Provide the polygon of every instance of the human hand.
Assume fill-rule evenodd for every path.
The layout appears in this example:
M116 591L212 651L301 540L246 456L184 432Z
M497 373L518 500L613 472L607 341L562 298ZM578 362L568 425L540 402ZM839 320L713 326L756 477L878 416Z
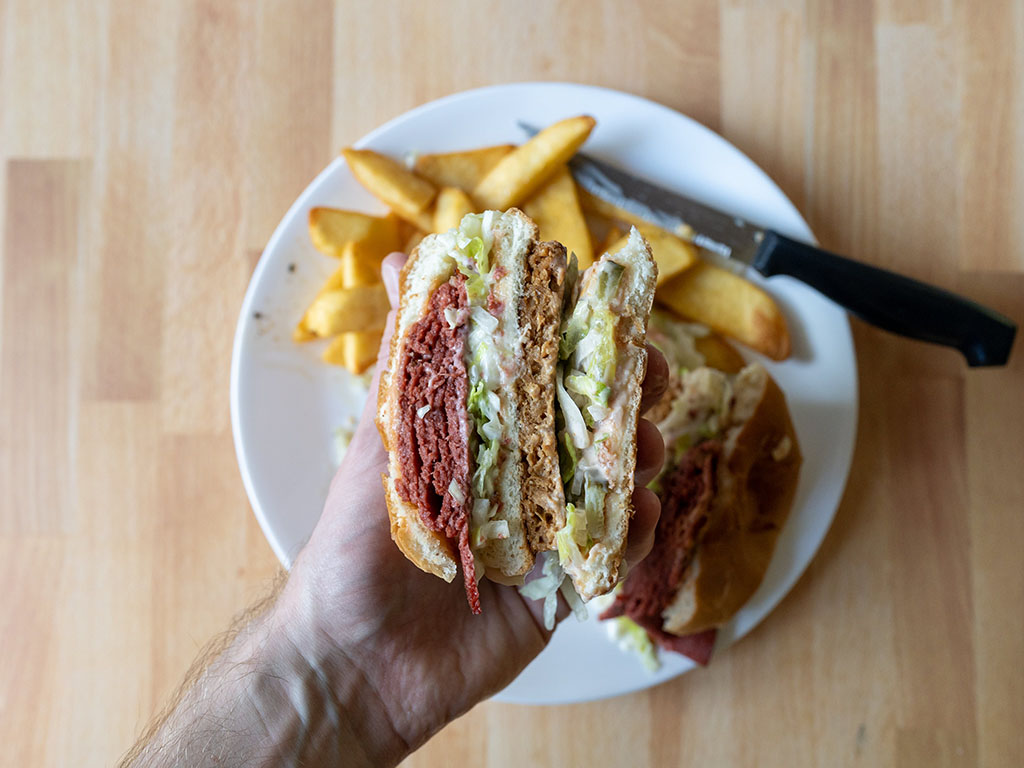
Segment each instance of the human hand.
M460 579L450 584L416 568L392 542L381 478L387 471L387 456L374 423L379 375L385 363L395 318L391 311L366 408L344 460L333 481L321 519L298 559L279 603L288 616L296 646L308 645L330 681L338 668L359 673L363 706L374 706L371 716L380 726L383 743L367 745L367 751L394 758L424 742L433 733L483 699L503 688L543 649L550 637L541 620L541 603L523 599L516 589L484 580L479 584L482 615L474 616L467 607ZM627 568L649 553L661 507L656 496L644 487L660 470L665 450L659 432L652 423L642 418L638 425L633 519L626 551ZM647 408L661 396L667 383L667 366L661 354L650 348L642 408ZM393 306L397 304L398 273L406 257L394 253L383 262L383 277ZM568 612L562 605L559 619Z

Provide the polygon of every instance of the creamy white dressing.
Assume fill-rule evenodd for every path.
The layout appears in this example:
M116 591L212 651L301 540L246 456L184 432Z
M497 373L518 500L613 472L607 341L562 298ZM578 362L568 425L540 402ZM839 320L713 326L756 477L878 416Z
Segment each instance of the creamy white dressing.
M476 552L491 540L507 538L509 534L507 521L493 521L498 505L492 502L499 466L499 441L506 430L501 392L510 386L514 368L514 356L497 319L487 309L488 298L499 279L491 259L496 211L488 211L482 214L469 214L463 218L455 238L455 248L448 254L464 277L469 308L464 310L445 310L445 320L453 327L468 321L468 335L465 352L469 398L467 409L478 439L471 489L474 498L470 524L470 545L475 557L477 578L481 578L483 570ZM449 492L459 501L458 497L450 487Z
M621 317L613 309L617 304L624 267L611 260L602 260L588 277L587 290L580 295L568 319L564 321L560 346L561 363L556 372L556 393L564 426L561 461L566 502L566 525L556 533L560 563L581 567L591 545L603 536L606 494L618 484L614 460L627 404L625 385L632 371L621 358L615 332Z

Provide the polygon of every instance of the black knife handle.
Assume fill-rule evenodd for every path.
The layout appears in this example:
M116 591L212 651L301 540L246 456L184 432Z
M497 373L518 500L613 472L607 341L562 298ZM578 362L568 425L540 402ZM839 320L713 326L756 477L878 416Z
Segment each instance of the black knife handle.
M753 261L753 267L766 276L789 275L811 286L866 322L903 336L953 347L962 352L970 366L1001 366L1007 362L1016 332L1016 324L993 310L939 288L790 239L768 229Z

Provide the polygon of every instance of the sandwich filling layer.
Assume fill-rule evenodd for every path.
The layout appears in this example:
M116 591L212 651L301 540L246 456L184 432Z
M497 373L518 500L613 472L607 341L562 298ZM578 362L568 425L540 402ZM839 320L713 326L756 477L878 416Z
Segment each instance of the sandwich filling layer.
M662 483L661 501L662 510L657 526L654 545L648 557L632 569L616 595L615 601L601 616L602 620L625 616L646 630L661 645L690 656L702 664L707 662L702 653L709 653L714 641L714 631L700 641L691 641L680 648L679 638L664 632L662 628L662 613L673 600L693 560L716 490L716 471L722 448L718 440L707 440L687 450L678 465Z
M559 409L559 440L560 462L565 495L565 524L555 536L561 565L581 569L592 544L605 534L605 501L612 475L611 469L620 448L618 439L622 432L627 392L619 383L628 377L628 372L620 370L616 332L619 319L615 303L624 267L608 258L595 265L591 288L578 299L562 334L559 353L561 363L556 374L556 392Z
M451 238L446 257L450 259L452 276L432 292L425 314L411 326L398 367L398 453L401 477L396 480L396 491L404 501L416 505L422 522L431 530L443 533L458 550L469 604L475 614L480 612L477 580L484 575L479 553L491 542L509 537L508 521L495 518L500 508L496 489L500 468L506 459L512 426L505 422L503 394L514 376L514 356L499 318L506 311L498 287L508 271L491 258L494 235L495 212L466 216L458 229L440 237Z
M457 275L436 290L430 300L427 313L410 329L399 374L398 455L402 474L396 481L396 490L403 499L416 505L421 519L430 530L442 533L457 546L463 569L467 599L474 612L479 612L479 600L470 540L469 520L471 513L469 439L467 406L468 378L463 356L467 337L466 323L451 325L445 320L445 313L464 312L468 303L464 276Z

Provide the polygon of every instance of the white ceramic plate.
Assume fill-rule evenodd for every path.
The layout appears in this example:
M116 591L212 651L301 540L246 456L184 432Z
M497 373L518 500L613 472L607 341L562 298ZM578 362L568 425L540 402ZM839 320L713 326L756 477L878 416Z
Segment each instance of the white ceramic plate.
M313 249L307 233L307 212L312 206L325 205L382 213L385 209L354 180L341 159L332 162L298 198L273 234L255 271L242 308L234 343L231 384L232 425L242 477L258 521L279 559L288 567L317 522L335 465L334 430L352 420L363 406L363 386L342 370L319 362L320 345L293 345L289 334L305 306L333 265ZM748 158L716 134L677 112L639 97L596 87L553 83L526 83L491 87L458 94L419 107L382 126L355 144L397 156L412 151L447 151L524 140L516 120L545 125L580 112L595 116L598 123L584 150L660 184L803 240L814 241L808 226L779 188ZM788 592L814 556L832 520L845 485L854 443L857 412L856 360L845 312L802 284L786 277L763 283L785 310L793 339L793 357L781 364L761 359L786 393L805 458L795 504L761 588L719 635L716 655L756 626ZM592 615L588 622L563 621L546 650L497 698L532 705L576 702L616 695L655 685L692 668L692 662L675 654L662 654L662 669L650 675L635 658L616 649Z

